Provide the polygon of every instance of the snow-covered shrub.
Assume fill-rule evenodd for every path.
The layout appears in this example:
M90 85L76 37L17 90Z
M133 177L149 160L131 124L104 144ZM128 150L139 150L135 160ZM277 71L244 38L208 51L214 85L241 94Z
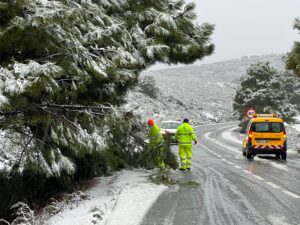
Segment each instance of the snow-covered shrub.
M140 78L139 81L138 85L140 92L152 98L157 99L157 98L160 93L159 89L156 85L156 81L153 76L144 76Z
M12 212L13 210L13 215L16 217L11 224L12 225L35 225L35 220L34 213L27 204L26 204L22 202L18 202L11 207Z
M111 117L107 118L107 124L110 124L111 128L107 130L107 135L110 137L108 141L109 152L119 159L115 162L118 162L119 166L124 167L131 165L134 166L139 166L138 155L144 150L146 146L145 141L147 137L147 130L146 123L137 115L133 111L125 112L119 111L112 115Z
M287 142L288 150L292 150L298 152L300 152L300 146L299 142L300 136L300 132L296 129L290 124L289 124L285 126L285 127L287 134Z
M0 219L0 225L9 225L11 224L7 221L3 219Z
M282 116L285 121L288 122L292 121L297 112L297 105L291 103L291 100L294 95L294 92L287 91L288 86L292 85L294 90L296 80L291 75L287 75L288 72L279 72L274 68L269 65L269 63L257 62L259 63L251 65L246 74L240 80L240 85L237 90L234 100L233 106L235 117L241 121L240 125L243 132L246 127L247 120L245 119L246 115L246 111L250 108L255 108L257 113L276 113ZM292 82L287 82L287 79L292 79ZM288 90L292 90L290 86Z

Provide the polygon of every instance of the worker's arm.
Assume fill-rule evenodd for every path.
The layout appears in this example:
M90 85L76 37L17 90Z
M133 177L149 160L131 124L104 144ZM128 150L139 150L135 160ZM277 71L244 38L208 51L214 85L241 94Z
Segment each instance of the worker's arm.
M175 138L175 140L179 141L179 131L180 133L179 129L179 127L176 131Z
M197 143L197 137L194 132L193 128L191 126L191 132L192 138L195 143L196 145Z

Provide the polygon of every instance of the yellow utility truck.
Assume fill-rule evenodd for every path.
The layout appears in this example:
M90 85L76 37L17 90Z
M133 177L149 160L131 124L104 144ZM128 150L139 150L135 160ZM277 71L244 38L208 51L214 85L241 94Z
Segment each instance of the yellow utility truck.
M287 148L286 133L284 125L283 119L278 117L276 114L255 114L252 119L248 123L245 136L243 140L243 155L252 160L254 156L258 154L275 154L276 158L281 158L282 160L286 160L287 154Z

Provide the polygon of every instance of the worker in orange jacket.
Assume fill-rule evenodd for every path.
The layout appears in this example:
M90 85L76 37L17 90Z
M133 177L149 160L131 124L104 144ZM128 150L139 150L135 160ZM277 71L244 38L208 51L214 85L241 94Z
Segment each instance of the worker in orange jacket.
M147 123L150 129L149 132L149 137L150 141L148 146L149 148L154 150L159 147L158 158L157 160L159 168L163 169L165 168L164 157L163 158L164 150L164 140L162 135L161 130L159 126L154 123L156 122L152 119L148 119Z

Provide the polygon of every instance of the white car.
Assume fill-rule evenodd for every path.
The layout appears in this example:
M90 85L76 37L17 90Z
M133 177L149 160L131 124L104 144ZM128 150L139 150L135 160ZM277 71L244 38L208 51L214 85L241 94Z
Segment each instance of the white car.
M163 121L160 125L161 130L165 140L170 141L170 143L173 143L178 144L178 142L175 138L175 136L178 126L179 126L183 123L180 121Z

